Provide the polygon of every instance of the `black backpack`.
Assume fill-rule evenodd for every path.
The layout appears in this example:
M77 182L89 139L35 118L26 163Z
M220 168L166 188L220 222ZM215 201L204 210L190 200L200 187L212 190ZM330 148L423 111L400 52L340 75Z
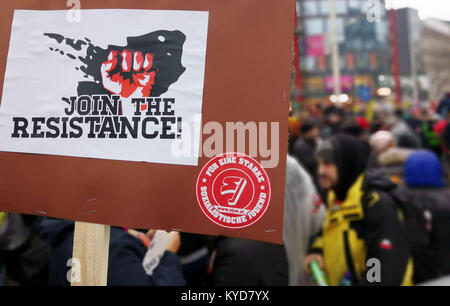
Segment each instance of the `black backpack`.
M409 192L407 188L400 187L391 193L403 214L407 233L407 237L414 263L414 273L413 280L416 284L435 279L445 275L450 275L450 201L443 200L428 192L419 193Z

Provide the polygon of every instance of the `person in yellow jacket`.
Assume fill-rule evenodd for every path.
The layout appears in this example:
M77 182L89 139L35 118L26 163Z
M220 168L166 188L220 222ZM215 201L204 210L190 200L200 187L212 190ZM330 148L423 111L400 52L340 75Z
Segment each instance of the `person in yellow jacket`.
M405 231L403 216L390 193L396 187L381 171L365 171L370 150L368 145L351 136L345 135L336 135L320 143L317 152L319 164L319 178L321 186L327 191L327 210L321 232L312 241L309 252L304 261L305 270L309 272L309 264L313 261L317 261L326 274L329 284L333 286L339 285L344 278L348 281L349 276L352 285L412 285L413 264Z

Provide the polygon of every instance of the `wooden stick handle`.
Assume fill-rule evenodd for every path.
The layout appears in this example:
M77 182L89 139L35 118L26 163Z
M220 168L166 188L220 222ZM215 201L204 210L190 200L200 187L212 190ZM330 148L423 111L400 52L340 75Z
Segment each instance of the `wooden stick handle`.
M75 226L73 250L71 286L107 286L108 257L109 255L110 230L110 226L106 225L95 224L80 222L75 222ZM74 278L74 272L79 271L79 276ZM75 271L75 264L80 266Z

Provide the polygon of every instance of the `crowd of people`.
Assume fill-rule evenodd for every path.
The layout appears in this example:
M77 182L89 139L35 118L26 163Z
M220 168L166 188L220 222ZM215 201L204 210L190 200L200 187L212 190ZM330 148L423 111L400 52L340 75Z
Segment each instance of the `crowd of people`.
M310 272L310 262L316 262L325 271L329 285L406 285L421 284L450 274L450 265L447 259L450 255L450 204L449 175L450 161L449 157L450 141L450 94L448 94L434 111L427 105L407 110L389 108L381 103L369 121L366 113L353 112L351 108L332 106L323 109L319 107L300 113L302 120L298 133L291 138L289 151L307 171L312 178L326 208L326 212L319 232L311 240L304 263L303 271ZM378 279L367 273L375 273L371 259L376 259L380 266Z
M367 114L356 112L349 107L332 105L326 107L316 106L296 114L299 125L291 125L286 170L286 183L284 201L283 245L236 238L170 232L168 247L151 273L145 270L142 263L155 232L142 230L140 235L131 234L127 229L111 227L107 285L239 286L316 285L310 264L315 262L325 274L328 285L414 285L437 279L450 274L450 193L449 188L450 148L450 93L434 111L426 107L412 110L394 110L381 107L368 118ZM9 213L0 213L0 285L70 285L68 260L72 257L74 222L65 220ZM381 268L375 271L372 259Z

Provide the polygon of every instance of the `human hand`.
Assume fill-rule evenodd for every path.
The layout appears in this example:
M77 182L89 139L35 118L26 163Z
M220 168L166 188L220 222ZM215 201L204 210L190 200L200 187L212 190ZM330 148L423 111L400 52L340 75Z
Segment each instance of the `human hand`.
M304 260L304 271L310 274L312 273L309 267L310 263L316 260L322 270L324 270L325 267L324 262L323 255L316 253L311 253L306 256Z
M145 56L139 51L134 52L125 48L122 52L118 51L110 51L107 60L101 64L101 74L104 88L112 93L127 98L133 95L133 97L149 97L152 89L155 83L156 72L153 68L153 63L154 55L146 52Z
M172 231L168 233L169 237L169 242L167 246L166 250L171 252L176 253L181 245L181 237L179 232ZM157 231L155 230L149 230L146 235L148 236L151 241L155 235Z

